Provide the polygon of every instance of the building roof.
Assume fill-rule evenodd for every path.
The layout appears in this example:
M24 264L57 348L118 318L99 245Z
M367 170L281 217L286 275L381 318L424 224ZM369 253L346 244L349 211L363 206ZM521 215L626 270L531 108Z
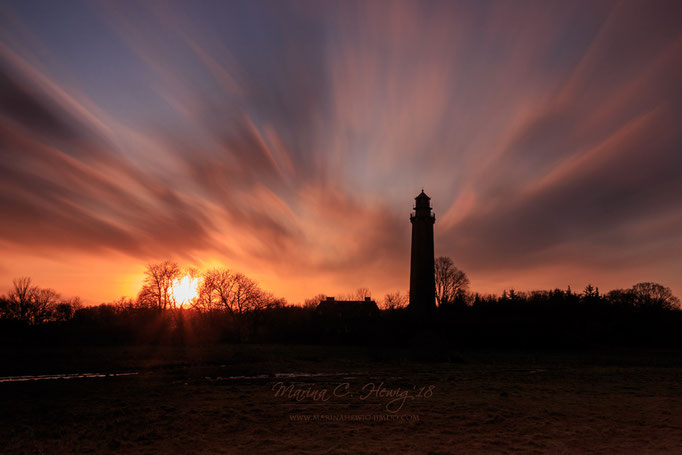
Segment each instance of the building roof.
M336 300L332 297L327 297L326 300L322 300L318 305L316 309L316 313L322 315L341 317L365 317L375 315L380 311L375 301L368 297L363 300L354 301L348 300Z
M424 190L422 189L421 193L414 199L418 200L423 199L430 200L430 197L424 193Z

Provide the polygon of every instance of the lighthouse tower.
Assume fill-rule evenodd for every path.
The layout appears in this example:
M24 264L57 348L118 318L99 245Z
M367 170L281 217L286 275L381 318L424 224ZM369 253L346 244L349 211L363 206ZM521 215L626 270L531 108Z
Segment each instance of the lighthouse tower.
M435 216L431 211L430 199L423 191L415 198L416 204L410 218L412 226L411 260L409 305L411 309L426 311L435 309L435 276L434 253L434 230Z

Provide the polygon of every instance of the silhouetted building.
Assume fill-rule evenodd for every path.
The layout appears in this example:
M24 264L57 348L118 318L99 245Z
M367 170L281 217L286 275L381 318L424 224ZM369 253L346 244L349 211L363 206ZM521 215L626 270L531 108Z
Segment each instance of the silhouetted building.
M434 230L435 216L431 211L430 199L423 191L415 198L416 202L413 214L409 217L412 224L411 261L410 278L409 308L426 311L435 309L435 271L434 248Z
M380 311L376 303L368 297L363 300L355 301L347 301L335 300L333 296L320 302L314 313L314 323L323 340L329 342L344 342L356 343L368 340L376 335L376 325L380 315Z
M379 315L379 310L377 304L369 296L362 300L355 301L345 300L337 300L333 297L328 297L319 303L316 309L316 314L328 317L333 317L343 319L349 319L373 317Z

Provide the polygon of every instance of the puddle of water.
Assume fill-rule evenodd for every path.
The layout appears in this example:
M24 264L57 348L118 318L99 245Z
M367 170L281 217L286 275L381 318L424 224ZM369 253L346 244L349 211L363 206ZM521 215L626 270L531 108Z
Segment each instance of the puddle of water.
M297 373L276 373L271 375L267 374L263 374L250 376L241 375L237 376L220 377L222 376L214 377L205 377L205 379L210 381L233 380L269 379L289 379L302 378L325 377L333 377L344 376L344 379L353 379L357 375L368 374L365 372L359 372L355 373L351 372L327 373L311 373L299 372Z
M277 373L273 376L276 378L290 378L311 377L339 376L348 374L350 373L304 373Z
M237 380L260 379L266 379L270 378L270 376L266 374L261 374L263 375L249 376L233 376L223 377L219 376L214 378L209 377L205 377L205 379L210 381L231 380Z
M20 382L44 380L71 379L89 378L110 377L137 375L137 372L129 372L127 373L88 373L66 374L36 375L12 376L0 377L0 383L9 382Z

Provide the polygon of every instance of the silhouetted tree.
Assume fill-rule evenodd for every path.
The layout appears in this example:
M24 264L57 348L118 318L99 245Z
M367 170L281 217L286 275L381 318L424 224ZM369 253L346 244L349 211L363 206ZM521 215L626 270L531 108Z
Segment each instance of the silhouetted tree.
M199 296L195 307L200 310L207 311L218 309L238 314L267 307L277 300L271 294L267 294L261 290L255 281L240 273L235 273L225 268L211 269L204 274L203 281L199 289Z
M634 297L631 289L616 289L609 291L606 295L606 300L611 304L615 306L619 306L623 307L634 306Z
M143 285L143 286L138 294L135 307L136 306L140 308L159 309L163 309L160 303L159 294L155 292L152 287L147 285Z
M365 298L371 298L371 293L369 289L365 287L361 287L356 290L354 295L354 299L359 300L365 300Z
M58 302L60 297L58 293L54 290L49 288L38 288L33 300L30 313L30 318L29 322L32 324L39 324L45 322L51 318L54 307Z
M231 294L235 284L234 275L231 271L225 268L216 268L207 271L204 273L202 282L199 288L198 297L196 304L196 308L202 311L223 310L230 310Z
M600 293L598 287L591 286L593 284L588 284L584 289L582 294L580 297L580 301L587 304L595 304L600 303L604 301L604 297Z
M454 265L452 260L448 257L441 256L436 259L435 264L435 272L436 298L439 306L445 304L451 303L455 301L456 297L463 295L466 291L469 284L469 280L465 273L459 269Z
M111 301L111 305L115 307L118 312L122 312L131 310L137 308L144 308L149 306L144 305L140 305L140 302L125 296L123 296L118 299L112 302Z
M583 296L587 298L598 298L599 296L599 292L598 288L593 287L591 283L590 283L584 288L583 292Z
M9 319L14 319L29 322L31 311L37 290L37 287L33 286L29 277L22 277L13 280L13 287L9 292L7 300L7 315Z
M408 300L408 294L402 294L398 291L394 291L396 292L386 294L382 303L381 310L393 310L403 308L407 306Z
M57 321L67 321L72 319L77 311L82 308L82 304L79 297L74 298L69 300L63 300L55 305L53 311L53 319Z
M261 309L265 307L266 301L264 293L259 287L256 282L241 273L234 274L234 284L229 305L232 311L241 314L247 311Z
M670 288L664 286L657 283L649 282L642 282L634 285L631 290L634 306L642 308L655 308L669 310L679 308L680 302L678 298L674 296Z
M176 307L176 301L172 291L173 283L181 277L182 273L180 268L177 263L167 260L158 264L151 264L147 266L143 287L138 297L140 304L144 306L161 309L171 309Z
M267 309L276 308L285 308L289 306L288 302L285 298L279 297L274 296L272 293L263 291L263 301L262 308L269 308Z
M327 296L324 294L317 294L316 296L304 300L303 307L312 309L316 308L319 304L321 302L326 300Z
M42 288L32 285L31 279L26 277L13 280L13 287L8 294L6 301L6 318L18 320L31 324L40 324L51 319L55 306L58 304L60 296L54 290L47 288Z

